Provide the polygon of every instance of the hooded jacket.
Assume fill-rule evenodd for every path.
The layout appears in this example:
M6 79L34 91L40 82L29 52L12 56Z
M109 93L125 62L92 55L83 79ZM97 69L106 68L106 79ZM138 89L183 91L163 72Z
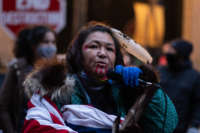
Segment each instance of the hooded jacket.
M175 51L175 53L170 56L166 56L168 57L167 59L168 65L164 67L159 68L160 72L161 84L166 93L167 93L174 103L175 106L178 114L179 120L178 126L177 127L175 131L175 133L183 133L187 132L188 129L192 127L198 129L200 125L200 81L200 74L192 67L192 63L190 60L190 56L192 52L193 48L193 44L185 40L181 40L179 39L173 41L169 43Z
M186 132L187 128L192 127L196 127L197 129L200 125L200 79L200 75L197 71L192 68L192 63L188 61L184 63L184 65L180 70L175 72L176 71L172 71L167 67L163 67L159 68L160 72L161 82L162 87L172 100L176 108L178 114L179 120L178 127L177 125L176 131L177 133L181 132L182 133Z
M66 103L68 103L69 96L73 88L74 84L74 80L70 76L66 76L66 72L67 72L65 65L64 66L62 62L59 62L56 60L51 61L47 60L43 60L37 64L36 68L33 72L29 74L24 82L25 91L29 98L27 116L26 114L23 130L24 133L36 133L34 132L43 133L50 133L54 132L59 133L77 133L65 125L64 118L63 120L62 115L57 105L56 106L56 101L59 101L59 105Z

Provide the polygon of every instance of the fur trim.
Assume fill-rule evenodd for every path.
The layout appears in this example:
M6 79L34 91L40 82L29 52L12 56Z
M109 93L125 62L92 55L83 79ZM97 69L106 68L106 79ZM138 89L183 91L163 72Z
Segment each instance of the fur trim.
M67 76L65 80L64 86L63 84L59 89L58 89L54 91L51 95L51 99L53 100L60 101L60 103L69 103L70 101L71 95L73 91L73 88L75 84L75 81L73 77L71 76Z
M67 70L64 62L61 62L55 59L53 60L41 60L38 62L37 63L35 68L36 68L33 72L29 74L24 82L25 92L28 96L29 98L34 94L32 93L37 93L41 96L47 95L48 96L53 100L59 99L60 100L69 100L69 96L73 91L73 89L75 82L74 78L71 76L67 75Z

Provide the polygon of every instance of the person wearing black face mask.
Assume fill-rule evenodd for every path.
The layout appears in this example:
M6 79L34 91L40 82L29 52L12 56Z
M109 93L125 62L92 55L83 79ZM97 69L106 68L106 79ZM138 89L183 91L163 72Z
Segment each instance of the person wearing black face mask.
M180 55L176 53L172 54L173 53L167 53L165 54L168 65L168 68L170 71L179 72L183 71L185 68L191 67L191 65L192 65L190 60L189 59L185 59Z
M192 64L190 60L190 58L189 58L193 48L192 46L193 45L188 42L181 40L176 40L178 41L174 41L169 44L166 45L169 45L168 48L165 48L164 53L165 54L168 65L168 69L171 71L178 72L180 72L186 68L188 68L192 66Z
M167 60L169 69L172 71L176 71L181 70L178 68L181 68L181 64L182 65L180 60L179 62L179 58L177 54L167 53L165 55Z
M159 67L160 77L161 81L161 85L172 100L174 102L179 118L179 123L174 133L196 133L200 132L198 130L200 126L200 81L200 74L192 67L192 63L190 59L190 56L192 52L193 48L192 44L190 42L183 40L175 40L173 41L168 43L163 46L163 53L166 58L167 64L168 65Z

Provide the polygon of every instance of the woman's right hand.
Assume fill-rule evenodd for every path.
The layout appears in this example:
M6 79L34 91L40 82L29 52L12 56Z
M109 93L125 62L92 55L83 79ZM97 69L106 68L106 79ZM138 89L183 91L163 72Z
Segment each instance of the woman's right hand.
M139 68L135 67L125 67L121 65L117 65L114 70L114 72L122 76L123 81L126 86L134 87L139 85L139 81L138 80L139 76L142 72L143 71Z

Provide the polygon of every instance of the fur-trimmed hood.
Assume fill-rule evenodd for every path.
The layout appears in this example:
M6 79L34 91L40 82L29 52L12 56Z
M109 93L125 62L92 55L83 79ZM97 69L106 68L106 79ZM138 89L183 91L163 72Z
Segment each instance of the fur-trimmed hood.
M75 81L73 77L69 75L67 75L67 69L64 62L59 61L55 59L51 60L41 60L37 63L36 64L34 71L29 74L24 82L25 92L28 96L29 98L35 93L39 94L42 98L42 96L47 96L52 100L60 100L64 102L69 102L71 93L73 92L73 88L75 83Z

